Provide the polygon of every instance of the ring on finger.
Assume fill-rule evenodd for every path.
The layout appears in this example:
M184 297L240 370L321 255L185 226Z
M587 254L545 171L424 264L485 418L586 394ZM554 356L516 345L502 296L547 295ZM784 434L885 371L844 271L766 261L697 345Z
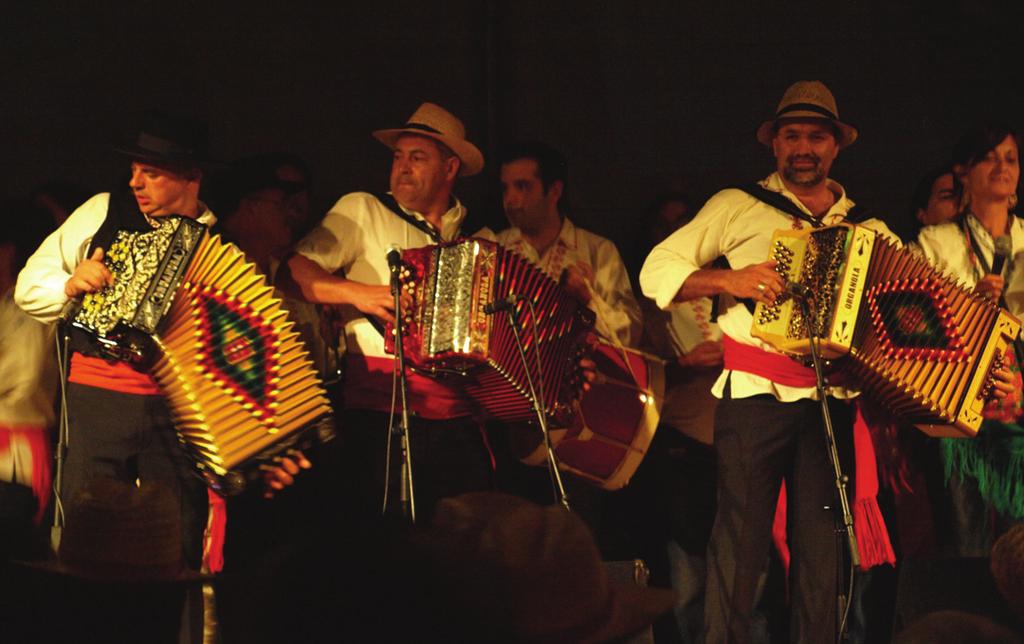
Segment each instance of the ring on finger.
M766 285L763 283L759 282L756 286L757 290L764 292L766 289Z

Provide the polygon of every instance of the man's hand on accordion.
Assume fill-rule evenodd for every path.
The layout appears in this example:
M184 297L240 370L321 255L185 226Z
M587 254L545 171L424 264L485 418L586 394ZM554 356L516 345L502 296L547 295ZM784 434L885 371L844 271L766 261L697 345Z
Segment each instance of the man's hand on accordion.
M262 465L265 488L263 496L268 499L272 498L277 492L294 483L294 478L302 469L309 469L313 466L300 450L289 450L286 455L276 458L273 464Z
M368 315L372 315L387 323L394 324L394 299L389 285L373 285L356 282L349 282L349 287L353 292L352 302L358 310ZM403 290L401 304L403 308L412 306L412 298L407 292Z
M987 274L982 277L975 286L974 291L992 301L998 303L1000 297L1003 292L1005 281L1001 275L991 274Z
M96 248L91 257L80 262L75 268L73 273L65 284L64 291L69 298L75 298L87 293L95 292L113 283L113 277L103 262L104 252L102 248Z
M770 305L785 289L785 282L782 277L775 269L777 261L771 260L766 262L731 271L725 271L721 290L739 298L747 298Z
M1013 394L1016 389L1016 384L1012 373L1009 369L1004 368L991 371L992 377L992 397L998 399L1002 399Z
M584 357L579 360L578 364L582 391L589 391L593 382L597 380L597 365L595 361L589 358Z

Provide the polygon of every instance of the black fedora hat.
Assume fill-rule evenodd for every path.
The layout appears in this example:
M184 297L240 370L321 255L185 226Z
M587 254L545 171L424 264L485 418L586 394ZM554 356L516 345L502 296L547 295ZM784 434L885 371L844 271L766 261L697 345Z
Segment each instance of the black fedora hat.
M137 136L133 142L114 146L114 151L141 162L177 168L199 168L216 167L220 165L211 159L209 153L209 132L206 123L196 117L153 109L146 111L142 117Z

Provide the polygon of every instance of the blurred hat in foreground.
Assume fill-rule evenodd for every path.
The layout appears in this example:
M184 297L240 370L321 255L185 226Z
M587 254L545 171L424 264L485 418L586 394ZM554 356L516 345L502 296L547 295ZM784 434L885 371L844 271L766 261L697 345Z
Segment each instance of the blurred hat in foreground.
M432 525L433 542L451 572L453 587L466 613L472 611L478 621L488 624L504 641L537 643L552 642L603 642L627 636L652 623L656 617L672 608L676 597L673 591L610 580L590 531L578 516L560 506L539 506L521 498L497 493L471 493L439 501Z
M48 561L29 563L34 567L52 572L95 581L171 583L201 581L210 577L188 569L185 563L182 544L182 529L179 503L170 489L163 485L145 483L140 486L112 479L98 478L90 482L69 504L56 559Z

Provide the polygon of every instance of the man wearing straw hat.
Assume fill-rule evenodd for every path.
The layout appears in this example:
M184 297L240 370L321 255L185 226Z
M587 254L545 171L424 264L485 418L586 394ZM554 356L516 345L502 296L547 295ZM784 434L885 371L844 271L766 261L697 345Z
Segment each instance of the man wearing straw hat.
M828 177L838 153L856 141L858 130L840 119L835 100L826 86L816 81L799 81L787 89L773 117L757 129L757 140L773 149L777 170L753 187L723 190L712 197L694 219L651 250L640 275L642 291L663 309L698 297L721 296L719 323L723 334L724 370L711 391L721 400L716 413L714 434L718 472L718 511L709 544L705 634L707 643L749 641L758 580L766 562L780 487L785 481L792 553L788 576L791 601L791 642L835 642L837 622L837 544L834 508L835 481L825 443L813 372L751 336L753 302L771 303L787 287L767 257L773 231L840 223L855 207L842 186ZM832 386L829 405L839 442L850 441L852 410L842 401L855 393ZM862 534L858 524L863 566L892 558L883 524L880 534ZM880 518L872 495L861 496L859 486L854 517ZM728 259L729 269L701 269L721 255ZM882 542L878 555L865 554L866 542ZM866 222L889 233L879 221Z
M287 262L290 275L304 298L311 302L340 305L348 349L345 368L343 431L345 489L364 517L380 513L384 487L386 441L392 404L394 357L385 352L381 323L393 321L394 306L387 257L389 250L421 247L456 239L468 211L452 193L457 179L479 173L485 164L481 151L467 139L462 121L434 103L422 103L401 127L374 131L373 136L393 151L389 193L356 192L341 197L318 225L296 247L297 253ZM459 388L444 380L408 372L408 406L415 419L411 430L416 518L426 518L437 498L490 487L491 472L488 448L471 416L471 407ZM397 498L397 487L390 488L390 500Z

